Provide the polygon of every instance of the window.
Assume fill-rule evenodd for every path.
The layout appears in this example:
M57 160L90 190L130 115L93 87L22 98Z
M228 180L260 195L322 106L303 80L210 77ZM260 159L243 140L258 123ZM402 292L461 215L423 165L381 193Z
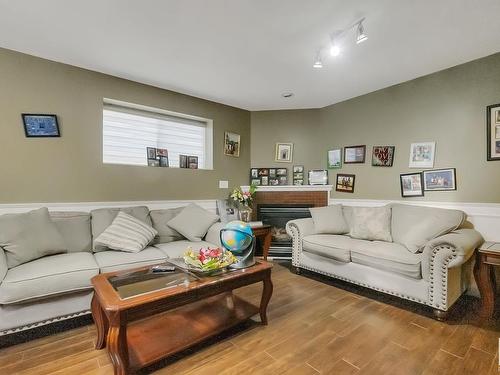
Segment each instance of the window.
M179 167L179 154L198 156L198 167L202 169L212 169L212 121L192 116L175 113L159 109L105 99L103 107L103 163L135 165L147 166L147 147L164 148L168 150L169 162L170 167Z

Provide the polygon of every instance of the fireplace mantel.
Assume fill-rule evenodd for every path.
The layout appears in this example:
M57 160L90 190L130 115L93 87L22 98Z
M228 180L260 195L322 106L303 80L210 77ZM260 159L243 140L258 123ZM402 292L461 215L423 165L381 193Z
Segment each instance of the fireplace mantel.
M308 192L313 191L322 191L331 192L333 185L282 185L280 186L258 186L256 191L263 192L271 192L294 191L304 191ZM243 191L248 191L249 186L241 186Z

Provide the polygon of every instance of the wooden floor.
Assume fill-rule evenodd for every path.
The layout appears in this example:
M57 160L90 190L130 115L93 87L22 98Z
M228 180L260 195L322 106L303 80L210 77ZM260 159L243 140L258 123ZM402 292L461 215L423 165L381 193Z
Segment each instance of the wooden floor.
M345 283L311 275L297 276L282 265L276 264L273 272L274 292L269 311L269 325L264 327L252 321L218 338L142 372L160 374L338 374L475 374L498 374L498 351L499 323L481 323L475 318L476 300L472 298L461 300L447 323L441 323L432 319L430 309L425 308ZM113 374L106 350L97 351L93 349L95 334L93 325L89 325L0 350L0 374L95 374ZM238 290L239 294L257 303L260 296L260 285Z

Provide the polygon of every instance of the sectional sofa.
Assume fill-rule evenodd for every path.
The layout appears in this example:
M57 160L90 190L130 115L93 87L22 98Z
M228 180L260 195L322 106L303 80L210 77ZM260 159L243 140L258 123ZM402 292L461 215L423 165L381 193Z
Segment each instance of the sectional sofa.
M216 222L203 231L201 241L191 241L167 225L168 221L175 217L182 211L183 207L171 209L151 210L144 206L124 208L102 208L89 212L50 212L50 218L65 241L65 251L42 257L15 265L9 263L6 253L0 245L0 336L90 313L90 304L93 291L90 281L92 277L100 273L125 269L160 263L169 258L178 257L190 246L194 248L220 246L219 233L222 226L221 222ZM109 226L120 210L155 228L158 234L152 243L142 251L136 252L115 251L97 246L92 241ZM19 224L19 228L12 228L21 239L30 228ZM39 236L41 242L48 242L43 232ZM0 232L3 224L0 220Z

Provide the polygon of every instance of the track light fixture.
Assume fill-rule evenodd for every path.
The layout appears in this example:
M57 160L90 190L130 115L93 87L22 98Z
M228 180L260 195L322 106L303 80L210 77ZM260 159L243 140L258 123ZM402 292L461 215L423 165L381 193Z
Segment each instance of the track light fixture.
M364 28L362 22L365 20L363 19L358 23L357 28L357 32L356 43L358 44L363 42L367 40L368 38L365 32L364 33Z
M313 67L319 69L323 67L321 56L321 52L320 50L317 54L315 61L313 65Z

